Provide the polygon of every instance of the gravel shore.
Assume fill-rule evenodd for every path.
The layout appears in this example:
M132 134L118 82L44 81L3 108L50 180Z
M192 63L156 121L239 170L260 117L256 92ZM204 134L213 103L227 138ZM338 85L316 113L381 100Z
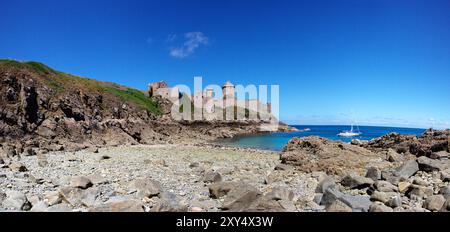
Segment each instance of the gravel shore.
M292 201L295 208L291 207L290 211L308 211L321 209L311 205L314 195L314 190L317 184L317 179L310 174L302 174L291 169L275 168L280 164L279 153L269 151L211 146L173 145L138 145L132 146L107 147L98 149L83 150L76 152L49 152L43 157L38 155L21 157L12 162L21 164L25 169L15 170L5 167L0 170L0 188L5 202L12 193L26 196L25 203L16 205L21 208L7 207L15 204L2 204L2 210L22 210L27 207L36 211L88 211L99 207L112 200L133 199L143 205L143 209L147 211L164 211L164 207L158 206L160 200L171 199L169 203L177 209L192 211L220 211L224 199L215 199L211 197L208 186L215 182L227 183L234 182L254 187L264 195L276 188L282 188L294 193ZM136 180L154 181L160 185L158 197L143 196L139 193L140 189L131 187ZM75 189L85 189L77 184L81 176L91 183L85 190L73 191Z

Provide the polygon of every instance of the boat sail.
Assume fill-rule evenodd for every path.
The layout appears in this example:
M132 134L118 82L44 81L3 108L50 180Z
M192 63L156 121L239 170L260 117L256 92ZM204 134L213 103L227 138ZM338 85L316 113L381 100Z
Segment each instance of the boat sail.
M356 132L354 132L353 127L353 123L351 126L351 130L349 131L345 131L341 132L338 134L337 135L341 137L353 137L360 136L362 134L359 130L359 128L357 125L358 131Z

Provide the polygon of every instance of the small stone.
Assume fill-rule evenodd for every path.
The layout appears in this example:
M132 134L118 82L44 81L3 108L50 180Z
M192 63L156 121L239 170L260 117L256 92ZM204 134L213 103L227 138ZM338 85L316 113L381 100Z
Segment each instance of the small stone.
M315 191L317 193L324 193L327 188L328 190L328 188L336 185L336 184L333 178L328 176L324 178L318 183L318 184Z
M444 170L440 172L441 176L441 180L444 182L450 182L450 169L445 169L447 170Z
M402 162L404 159L402 155L398 153L394 150L390 148L389 148L387 152L387 160L390 162Z
M214 183L222 181L222 175L221 177L220 173L212 171L208 171L203 174L202 181L206 183Z
M446 201L446 199L441 195L435 195L428 197L424 203L423 207L431 211L438 211L442 209Z
M285 187L277 187L273 189L271 191L265 195L266 198L272 200L277 200L275 201L281 200L285 200L292 201L294 197L294 193L289 189Z
M111 157L107 155L102 155L98 157L98 159L99 161L111 159Z
M274 169L275 170L293 170L294 168L293 166L285 164L277 164Z
M200 166L201 165L197 162L192 162L194 163L189 164L189 168L196 168Z
M445 198L449 198L450 196L450 186L443 186L445 187L441 187L439 193L440 194L442 194Z
M242 187L238 188L234 188L227 194L221 209L234 212L238 212L246 210L255 201L261 196L261 192L259 190L252 186L248 185L242 185Z
M21 192L12 190L8 190L7 192L6 190L6 198L2 203L3 207L5 208L17 210L24 210L26 211L31 209L31 205L27 199L26 195Z
M390 199L386 202L384 203L388 206L392 208L400 207L402 204L402 200L400 196L401 195L399 195L395 196L390 197Z
M46 156L43 152L39 152L37 156L37 160L39 168L40 167L45 167L49 164L48 163Z
M26 166L19 162L13 162L9 165L9 169L10 167L11 171L16 172L24 172L28 171L26 167Z
M203 212L205 211L201 208L199 207L192 207L191 209L190 207L190 212Z
M411 185L409 182L399 182L398 185L398 189L400 193L406 193Z
M37 155L36 151L32 148L29 147L25 149L25 156L35 156Z
M154 180L148 179L137 179L130 184L130 190L133 191L137 191L138 196L142 198L147 197L151 198L152 197L157 196L161 193L163 192L162 187L162 185L158 182Z
M351 189L355 189L356 188L360 189L368 187L370 187L374 182L372 179L364 177L359 176L355 174L348 174L350 175L346 175L341 182L342 185Z
M369 211L370 212L393 212L393 209L380 202L375 202L370 206Z
M108 179L107 181L106 178L100 175L96 174L93 174L86 177L91 181L93 185L97 185L104 184L108 183Z
M377 190L383 192L394 192L398 191L398 188L389 182L385 181L376 181L374 185Z
M316 204L320 205L323 195L323 193L316 193L313 200Z
M410 188L409 192L407 192L407 194L410 198L413 196L415 196L421 198L425 198L433 195L434 192L432 188L431 187L427 187L416 185L411 185Z
M89 211L92 212L144 212L143 206L141 202L137 200L125 198L126 197L115 197L110 199L106 202L100 205L93 206Z
M422 186L428 186L429 184L425 181L422 179L418 177L417 177L413 179L413 184L419 185Z
M57 191L52 191L54 192L49 192L45 194L44 198L44 202L49 206L52 206L58 204L62 202L62 198L59 192Z
M73 177L70 181L70 186L75 188L86 189L93 186L92 182L86 177L80 176L78 177Z
M338 200L340 199L336 200L327 207L326 206L326 211L329 212L353 212L352 208L340 200Z
M381 178L381 172L378 168L374 167L369 167L367 170L365 177L372 179L374 181L380 180Z

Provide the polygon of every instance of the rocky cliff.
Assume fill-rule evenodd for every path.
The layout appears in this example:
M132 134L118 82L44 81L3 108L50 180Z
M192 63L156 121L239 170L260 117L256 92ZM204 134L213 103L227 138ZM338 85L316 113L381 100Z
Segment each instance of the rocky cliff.
M35 62L20 62L9 60L0 60L0 107L0 143L13 143L19 151L21 147L36 146L50 150L58 150L62 149L75 150L89 147L105 145L171 143L203 141L223 137L231 137L236 134L257 132L257 123L247 122L174 122L169 116L170 103L162 99L154 98L149 98L141 91L112 83L103 82L59 72L43 64Z

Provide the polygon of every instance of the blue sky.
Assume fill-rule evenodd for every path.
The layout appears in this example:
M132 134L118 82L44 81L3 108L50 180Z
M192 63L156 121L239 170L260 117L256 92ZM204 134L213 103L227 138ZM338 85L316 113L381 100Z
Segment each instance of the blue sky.
M193 76L203 76L205 84L220 84L227 80L240 84L280 84L280 112L282 120L298 124L346 124L356 120L359 124L416 127L449 127L450 117L450 1L446 0L302 0L255 1L167 1L107 0L48 1L0 0L0 58L40 61L62 71L144 89L149 82L164 79L171 85L193 83Z

